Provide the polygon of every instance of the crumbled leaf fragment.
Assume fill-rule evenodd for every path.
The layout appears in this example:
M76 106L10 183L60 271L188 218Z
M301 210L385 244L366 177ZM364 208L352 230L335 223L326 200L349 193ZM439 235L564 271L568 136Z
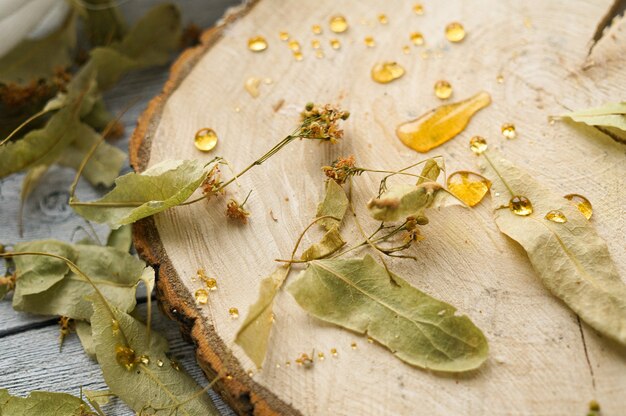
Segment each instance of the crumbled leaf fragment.
M319 221L317 221L328 230L339 226L344 216L348 206L348 199L345 192L342 187L333 180L327 180L324 198L317 208L316 217L331 216L335 218L325 218Z
M319 242L313 244L302 253L301 259L307 261L323 258L328 256L334 253L342 247L346 243L342 238L336 226L327 231Z

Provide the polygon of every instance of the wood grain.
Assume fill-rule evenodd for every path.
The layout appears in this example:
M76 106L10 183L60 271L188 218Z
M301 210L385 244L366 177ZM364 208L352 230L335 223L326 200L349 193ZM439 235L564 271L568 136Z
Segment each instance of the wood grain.
M408 4L392 8L383 0L303 3L295 1L261 0L226 18L225 24L205 32L202 46L186 52L177 61L162 94L153 100L137 126L131 145L131 162L138 172L165 159L209 159L218 153L236 167L244 167L295 127L300 109L308 101L339 103L352 112L343 141L334 147L299 141L242 179L229 195L243 198L249 189L254 190L248 204L253 220L244 227L225 221L223 199L172 209L134 226L135 244L142 255L160 268L159 289L163 303L197 345L198 360L207 373L229 373L218 389L240 414L372 415L429 414L563 415L584 413L591 398L600 401L605 415L621 415L626 407L626 353L582 324L572 312L541 285L522 249L497 231L487 203L470 210L455 208L432 212L423 233L427 237L413 252L418 262L394 261L389 266L418 288L459 307L486 333L492 349L488 363L471 374L444 376L410 367L366 339L308 317L287 293L278 294L269 353L262 371L247 375L253 364L232 341L241 321L230 319L227 310L235 305L243 315L257 295L259 281L274 269L272 259L287 257L297 236L312 218L324 184L319 168L341 155L354 154L361 166L393 170L423 158L401 144L394 135L395 126L440 104L431 91L436 80L447 79L454 86L454 99L463 99L482 89L490 91L494 103L477 115L463 134L428 155L444 154L448 170L475 169L475 156L466 148L470 137L479 133L506 156L556 190L586 195L594 204L594 224L605 240L622 276L626 273L624 210L625 148L600 133L566 123L548 124L548 116L623 99L625 20L618 20L587 57L588 43L611 1L483 1L479 7L468 2L425 3L426 15L414 16ZM407 69L405 77L386 86L372 83L369 73L373 63L395 59ZM219 281L208 306L195 306L192 294L201 284L193 277L200 267ZM214 154L199 154L192 145L194 132L202 127L214 127L221 139ZM365 174L356 181L353 199L360 215L381 178ZM443 27L452 20L462 21L469 33L463 44L451 45L443 37ZM296 63L286 45L278 40L278 30L286 30L303 45L304 60ZM336 36L328 32L327 16L342 12L352 24L348 32ZM293 359L314 349L327 355L309 371L294 365ZM423 31L428 45L403 56L401 49L414 29ZM310 26L322 22L324 59L314 58ZM260 98L252 99L242 86L250 75L274 80L261 86ZM269 50L254 55L245 48L248 37L260 34L269 39ZM502 123L515 122L519 138L506 142L498 132ZM335 52L327 44L331 36L342 40L342 48ZM362 41L366 35L373 35L378 45L368 50ZM344 236L356 241L355 225L348 222ZM377 13L387 13L389 25L377 24ZM283 99L285 104L276 113L272 107ZM340 350L337 359L330 356L331 347ZM307 237L307 243L319 238L321 232ZM500 73L505 77L502 85L495 80Z

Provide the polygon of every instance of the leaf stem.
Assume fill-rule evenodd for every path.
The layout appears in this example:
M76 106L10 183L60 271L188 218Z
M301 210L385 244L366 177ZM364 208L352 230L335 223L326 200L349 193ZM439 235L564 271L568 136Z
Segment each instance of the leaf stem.
M27 119L12 131L5 139L0 142L0 147L6 143L22 129L36 119L50 112L58 110L63 107L55 108L44 109L34 114Z
M483 152L482 155L489 164L499 178L507 189L511 195L512 197L516 195L505 180L501 175L490 159L486 153L487 152Z

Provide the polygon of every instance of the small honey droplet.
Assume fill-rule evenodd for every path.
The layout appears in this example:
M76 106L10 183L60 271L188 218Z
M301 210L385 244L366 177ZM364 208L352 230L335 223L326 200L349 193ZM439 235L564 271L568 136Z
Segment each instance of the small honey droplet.
M567 218L563 212L559 210L551 210L546 214L545 219L557 223L565 223L567 222Z
M158 359L156 363L157 366L159 367L163 367L164 363L162 360Z
M139 362L140 362L145 365L149 365L150 364L150 360L149 356L145 355L143 355L139 357Z
M255 77L250 77L245 80L244 86L245 90L249 93L252 98L257 98L260 94L259 88L261 81L259 78Z
M418 32L411 32L409 36L410 41L415 45L420 46L424 45L424 38L422 33Z
M119 323L116 319L112 319L111 322L111 329L113 334L116 335L118 334L119 330Z
M210 291L214 291L217 290L217 280L214 278L206 278L204 281L207 287Z
M593 211L592 205L589 200L585 197L581 195L577 194L567 194L564 198L574 203L578 209L585 217L588 221L592 217Z
M413 7L412 9L415 14L419 15L423 15L424 13L424 8L422 4L420 3L416 3Z
M338 352L336 348L331 348L330 350L331 354L333 357L337 357L338 356Z
M440 80L435 83L434 88L435 94L438 98L443 99L447 99L451 97L453 91L451 85L448 81L444 80Z
M226 374L225 378L227 379L225 380L233 380L233 376L230 374Z
M451 42L455 43L460 42L464 39L466 34L464 28L462 24L458 22L452 22L446 26L445 31L445 35L447 39Z
M410 47L408 45L404 45L402 48L402 50L403 54L407 55L410 54Z
M317 49L319 50L316 50L315 55L318 59L324 58L325 54L324 53L321 49Z
M284 31L280 31L282 32L279 32L279 39L283 41L287 41L289 38L290 37L288 32Z
M116 348L116 361L121 365L126 368L127 371L131 371L135 367L136 363L136 358L134 350L128 347L119 345Z
M471 138L469 142L471 151L477 155L478 155L482 154L486 149L487 151L488 145L486 139L480 136L475 136Z
M354 350L358 349L357 348L357 344L356 342L352 342L351 344L351 348Z
M300 43L296 40L292 40L290 41L289 41L288 45L291 50L295 52L300 51L301 49Z
M364 42L367 47L374 47L375 45L375 41L373 37L372 36L368 36L364 38Z
M514 139L517 135L515 126L511 123L506 123L502 125L501 130L503 136L508 139Z
M170 363L171 366L174 370L179 371L181 370L180 365L176 360L172 359L171 358Z
M379 83L388 83L393 81L401 77L405 74L404 68L395 62L387 61L383 62L376 63L373 67L371 71L371 76L373 80Z
M229 314L232 319L237 319L239 316L239 312L237 308L235 307L230 307L228 311Z
M298 51L297 52L293 52L294 59L297 61L301 61L303 60L303 56L302 52Z
M207 304L208 300L208 291L204 289L197 289L194 294L197 305L198 304L202 305Z
M265 38L261 36L257 36L249 38L248 43L248 49L254 52L260 52L266 50L268 46L267 42Z
M311 42L312 48L315 49L319 49L321 45L319 40L317 39L313 39Z
M379 22L383 25L384 25L388 24L388 17L384 14L379 14L378 17Z
M497 83L502 84L504 83L504 76L502 74L498 74L496 78Z
M194 140L194 144L197 149L201 151L206 152L210 151L216 147L218 141L218 137L214 130L210 128L202 128L196 132Z
M340 41L338 39L332 38L334 39L330 39L330 44L332 48L336 50L340 49L341 45Z
M311 29L313 33L314 34L318 35L322 33L322 29L321 25L317 24L313 24Z
M318 352L318 358L320 361L324 361L325 359L325 354L322 352Z
M533 207L531 201L527 198L520 195L516 195L511 198L509 202L509 208L515 215L522 216L527 216L533 213Z
M367 340L367 342L371 344L374 343L374 339L370 337L368 337Z
M447 180L447 187L450 192L470 207L472 207L480 203L487 193L491 185L490 181L482 176L472 172L466 171L459 171L451 174Z
M254 372L251 368L247 373L249 377L252 377L254 374Z
M335 33L341 33L345 32L348 28L348 23L345 17L340 15L336 15L331 17L329 23L331 31Z

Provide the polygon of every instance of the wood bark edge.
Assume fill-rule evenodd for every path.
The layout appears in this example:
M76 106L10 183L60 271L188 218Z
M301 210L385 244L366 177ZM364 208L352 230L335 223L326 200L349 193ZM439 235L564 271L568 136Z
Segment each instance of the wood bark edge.
M192 296L186 290L165 251L153 218L149 217L133 224L133 241L138 254L157 270L156 290L160 308L169 318L178 322L184 338L194 344L198 363L210 381L219 373L223 377L214 385L214 389L240 415L268 416L273 415L300 415L298 411L282 401L267 389L253 381L239 363L230 350L216 333L214 327L203 321ZM200 45L184 50L170 68L170 74L161 93L150 101L146 109L139 118L137 125L130 139L129 150L130 164L137 173L145 170L149 162L153 136L167 99L178 87L205 53L220 39L225 28L247 14L260 0L250 0L242 5L228 11L217 25L208 29L202 34Z

